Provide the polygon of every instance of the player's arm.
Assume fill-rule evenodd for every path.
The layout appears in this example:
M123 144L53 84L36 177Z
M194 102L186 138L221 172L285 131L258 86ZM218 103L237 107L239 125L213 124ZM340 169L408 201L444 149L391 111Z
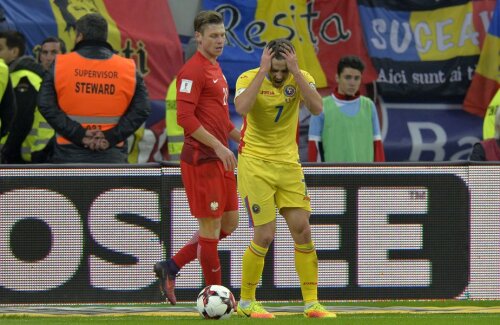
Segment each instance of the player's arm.
M301 91L303 98L304 104L313 115L319 115L323 110L322 101L322 97L317 91L314 83L308 83L301 72L300 73L300 69L298 74L294 76L298 86Z
M284 46L280 51L286 61L288 70L293 76L302 94L302 97L305 105L308 109L313 115L317 115L321 113L323 109L322 100L321 96L316 89L313 79L309 83L304 76L299 68L296 55L294 49Z
M224 145L211 134L202 126L201 126L190 135L198 141L210 147L214 150L216 154L223 163L225 170L233 170L237 167L237 162L236 158L231 150Z
M308 162L320 162L324 161L323 149L322 144L322 133L324 125L324 114L320 113L319 115L315 116L311 116L308 134Z
M241 131L239 129L235 128L231 130L229 134L230 139L231 139L236 142L239 143L241 136Z
M271 60L273 56L273 53L269 47L266 47L263 51L261 58L260 68L254 78L247 87L239 85L240 82L237 82L236 92L234 101L235 107L236 112L243 116L249 113L254 105L259 91L263 81L266 76L269 72L271 67Z
M237 164L236 158L230 149L223 144L214 136L206 130L196 117L194 113L196 107L194 103L189 102L177 99L178 115L178 124L184 128L185 132L201 143L213 149L217 156L223 163L225 170L233 170Z

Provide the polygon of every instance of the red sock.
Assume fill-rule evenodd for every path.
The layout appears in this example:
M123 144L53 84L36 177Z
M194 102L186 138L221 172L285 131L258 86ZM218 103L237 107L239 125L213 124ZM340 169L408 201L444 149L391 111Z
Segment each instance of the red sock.
M188 242L172 257L173 260L180 270L184 266L197 258L197 251L199 236L199 231L196 231ZM219 239L223 239L229 235L221 230Z
M197 256L200 262L205 280L205 285L215 285L213 284L221 285L221 267L217 249L217 246L219 241L218 239L214 239L199 237Z
M191 239L176 253L172 258L175 263L180 269L187 264L195 259L196 259L197 250L199 237L199 231L196 231L193 235Z

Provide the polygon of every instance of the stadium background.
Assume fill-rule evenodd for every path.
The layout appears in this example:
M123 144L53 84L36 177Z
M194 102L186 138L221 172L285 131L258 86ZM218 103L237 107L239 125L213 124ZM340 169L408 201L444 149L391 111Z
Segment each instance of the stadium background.
M464 162L458 163L309 166L305 170L313 211L311 222L319 259L319 295L322 300L390 299L500 299L500 187L500 166L488 164L473 165ZM153 264L177 251L196 228L196 222L190 215L178 167L153 163L148 165L126 166L67 166L11 167L0 169L0 303L154 302L161 300L152 268ZM268 255L258 298L265 300L300 300L300 290L293 266L293 245L282 219L278 218L277 235ZM220 244L224 283L238 296L240 286L241 258L251 234L242 206L238 231ZM199 267L195 261L185 267L177 281L178 300L191 302L204 284Z
M498 54L500 39L500 10L495 0L451 0L447 1L417 0L360 0L356 1L304 0L281 1L253 0L150 0L146 1L124 0L27 0L23 1L5 0L0 5L4 9L6 19L2 24L19 30L27 35L30 52L36 52L38 44L49 35L59 35L71 49L74 39L74 20L87 12L98 11L109 21L110 33L109 41L120 54L134 58L145 77L151 99L153 111L145 126L131 138L131 162L161 161L169 159L165 141L165 97L168 86L183 62L183 51L192 52L193 18L200 9L216 9L224 14L228 31L228 43L219 61L232 89L238 74L246 69L257 66L266 41L276 37L289 37L297 48L301 67L309 71L326 94L333 85L337 60L344 54L356 54L362 57L368 65L363 79L367 89L378 104L387 161L454 161L467 159L473 144L481 138L482 115L500 83L498 75ZM231 102L231 117L237 126L242 123ZM471 86L471 80L477 64L478 68ZM469 86L470 91L463 106ZM479 61L482 48L484 53Z
M480 62L481 44L492 40L498 50L498 4L494 1L237 1L161 0L133 1L95 0L73 1L6 1L1 3L7 19L3 23L26 33L32 52L45 35L58 35L72 45L71 15L96 10L107 17L111 27L110 41L120 53L134 58L145 75L154 111L142 134L137 134L134 143L139 150L138 162L152 162L130 166L76 166L0 167L0 303L97 302L131 302L156 301L160 299L151 268L154 262L169 256L186 241L195 228L194 220L190 217L177 166L155 163L167 157L164 148L164 98L167 87L182 63L182 52L191 46L192 20L198 9L225 10L225 17L234 23L221 64L231 86L239 72L258 63L262 40L294 34L305 68L311 70L320 85L326 89L332 86L332 70L340 54L351 49L368 60L367 84L375 82L387 156L392 163L380 165L307 166L306 175L314 211L312 219L320 263L320 298L325 300L344 299L500 299L499 168L494 165L471 165L464 162L473 143L481 138L481 117L472 109L464 110L463 102L473 78L467 71L479 64L498 67L498 61ZM269 254L259 298L285 300L301 298L290 256L291 241L280 222L277 239ZM224 283L238 294L242 252L250 237L243 209L237 234L221 243ZM203 284L198 267L195 262L184 270L178 282L180 300L191 301ZM405 30L418 26L429 43L418 44ZM485 90L499 82L487 74L480 80ZM404 83L403 74L412 81L430 78L426 84ZM425 56L416 48L433 43ZM257 37L260 26L266 26L261 38ZM231 116L238 123L234 110Z

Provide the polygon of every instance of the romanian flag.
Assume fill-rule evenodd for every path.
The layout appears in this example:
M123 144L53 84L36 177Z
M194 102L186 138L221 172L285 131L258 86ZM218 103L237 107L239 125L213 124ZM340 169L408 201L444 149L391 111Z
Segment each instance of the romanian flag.
M398 0L357 0L363 27L363 31L369 54L378 72L377 86L382 96L389 98L416 99L463 98L470 86L472 75L480 54L480 41L488 31L487 25L494 2L490 0L449 0L445 1L425 0L402 1Z
M227 44L223 53L219 58L219 62L231 88L235 87L237 77L245 71L259 66L263 49L269 41L278 38L287 38L295 45L300 68L309 72L315 79L317 88L334 87L335 83L336 68L339 58L344 55L359 55L365 63L366 67L363 78L365 83L373 82L377 77L364 44L356 1L306 0L274 1L264 0L203 0L203 10L215 10L223 14L227 33Z
M129 160L130 163L152 161L156 159L156 154L163 155L159 160L167 159L168 155L164 155L162 146L166 148L163 135L165 128L165 96L170 83L184 62L182 48L167 0L150 0L146 1L128 0L80 0L76 1L66 0L1 0L0 7L4 10L8 23L26 36L29 54L37 55L41 43L47 36L57 36L65 41L67 49L71 50L74 46L76 20L88 13L98 12L108 21L108 41L119 55L134 59L138 69L142 74L148 89L148 93L151 100L152 112L144 127L135 132Z
M164 99L169 84L183 63L182 49L167 1L161 0L138 1L132 0L83 0L79 1L57 0L27 0L23 1L9 0L2 0L0 5L4 10L7 18L27 39L29 52L36 55L38 46L47 36L57 36L64 40L69 51L73 48L75 36L75 21L87 13L98 12L108 21L108 41L119 54L134 59L138 68L143 74L151 99L156 100Z
M500 2L497 1L491 22L481 50L481 54L470 86L464 100L464 109L468 112L483 117L490 102L497 92L500 87Z

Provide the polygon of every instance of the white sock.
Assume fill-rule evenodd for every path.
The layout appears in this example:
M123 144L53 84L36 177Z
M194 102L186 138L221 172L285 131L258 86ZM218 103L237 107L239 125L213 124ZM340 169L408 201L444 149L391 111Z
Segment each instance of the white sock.
M309 308L313 305L317 303L317 301L313 301L315 302L311 302L307 304L306 303L304 308L305 310Z
M250 300L240 300L238 305L242 307L243 308L248 308L249 306L252 301Z

